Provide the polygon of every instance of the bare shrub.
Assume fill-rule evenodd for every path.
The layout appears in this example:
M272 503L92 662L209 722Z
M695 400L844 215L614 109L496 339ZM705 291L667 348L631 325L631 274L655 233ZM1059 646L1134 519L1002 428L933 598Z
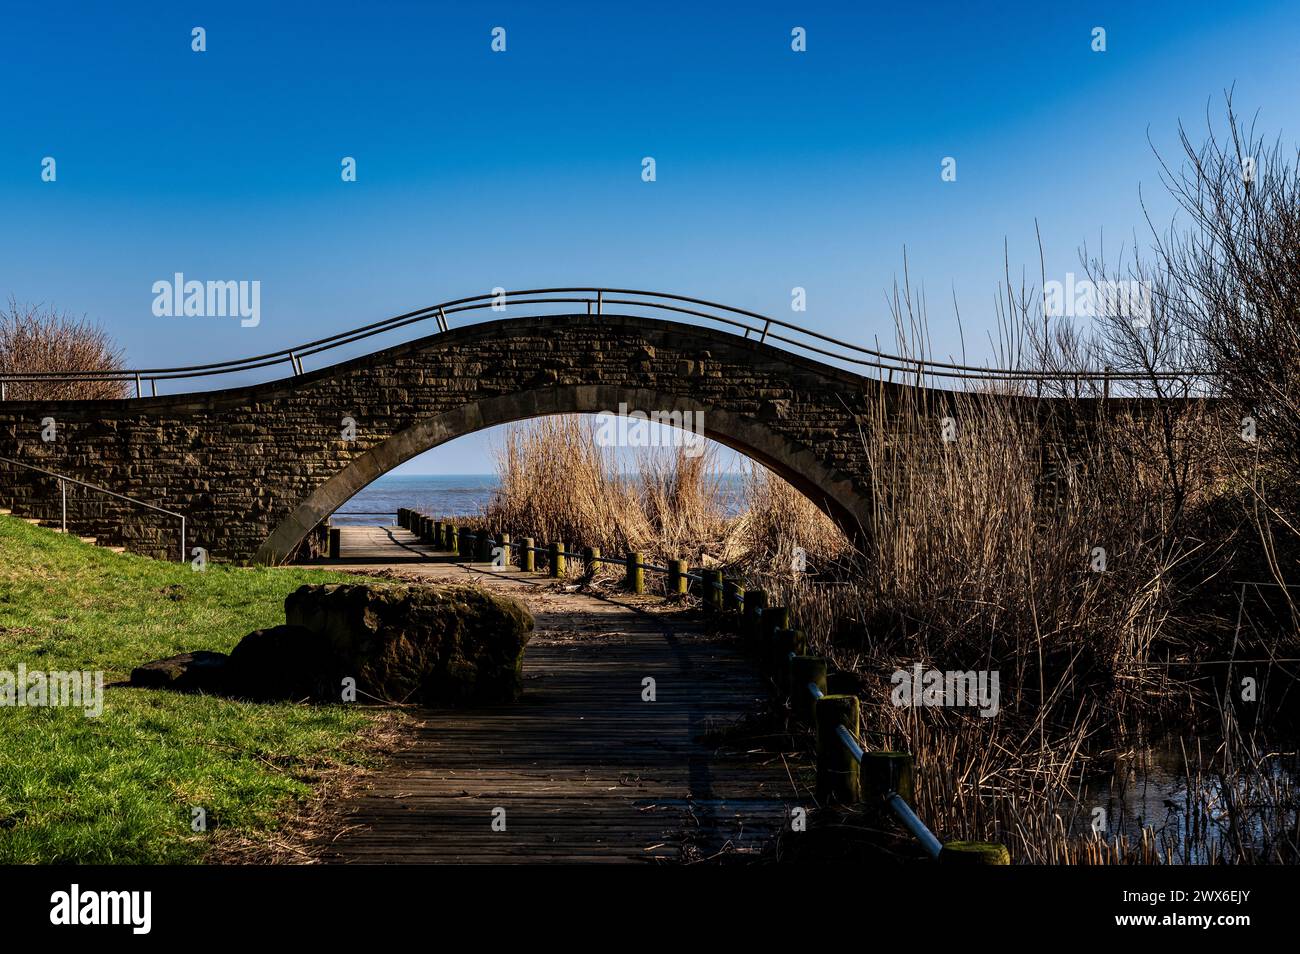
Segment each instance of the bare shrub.
M122 354L103 327L41 305L20 304L11 298L6 309L0 311L0 377L9 372L118 371L122 369ZM6 382L6 396L13 400L83 400L123 398L128 395L126 382L119 380L41 380Z

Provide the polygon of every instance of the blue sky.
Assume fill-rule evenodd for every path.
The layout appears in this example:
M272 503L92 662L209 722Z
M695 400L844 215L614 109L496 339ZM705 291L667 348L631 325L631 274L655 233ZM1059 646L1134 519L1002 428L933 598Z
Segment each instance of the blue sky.
M793 285L809 291L802 323L863 343L892 335L883 300L908 251L913 278L927 289L936 351L960 349L950 301L958 297L969 357L985 358L1004 247L1036 276L1035 218L1043 233L1049 278L1076 267L1078 245L1145 240L1139 187L1157 219L1168 216L1148 139L1171 151L1179 118L1201 130L1207 104L1235 82L1238 106L1292 144L1300 121L1300 18L1287 2L1095 4L886 4L748 3L731 12L703 4L169 3L28 4L5 11L0 42L0 295L45 302L105 324L136 365L191 363L269 351L444 299L506 287L589 284L671 290L787 316ZM152 284L179 271L192 278L260 280L263 321L253 329L227 319L154 317ZM487 434L427 454L417 467L436 472L488 471ZM340 181L341 157L357 158L357 182ZM657 182L641 181L641 157L656 157ZM792 27L807 29L807 53L790 50ZM207 52L191 51L192 27L207 29ZM506 28L507 52L490 51L494 26ZM1090 50L1093 27L1107 29L1106 53ZM57 159L57 182L41 181L43 157ZM957 181L940 180L943 157L957 159Z

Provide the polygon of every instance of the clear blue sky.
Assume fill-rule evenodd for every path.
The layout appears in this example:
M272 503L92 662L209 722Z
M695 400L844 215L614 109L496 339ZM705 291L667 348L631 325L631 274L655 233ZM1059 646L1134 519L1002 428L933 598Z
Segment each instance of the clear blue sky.
M706 3L91 3L9 4L0 35L0 295L45 302L104 323L137 365L184 363L264 352L451 297L503 287L592 283L676 291L786 315L793 285L808 288L808 325L862 342L890 335L883 299L908 247L913 277L926 285L937 351L959 349L950 300L957 293L970 357L984 358L1005 238L1014 262L1037 267L1034 218L1045 236L1049 278L1074 267L1078 245L1105 237L1108 249L1142 231L1139 185L1159 216L1166 211L1147 137L1169 149L1180 117L1200 129L1208 102L1235 82L1238 105L1293 143L1300 118L1300 18L1294 2L745 4L729 12ZM154 317L152 284L179 271L192 278L260 280L263 319L256 329L219 319ZM451 444L419 462L427 471L488 471L483 434ZM357 158L358 182L341 182L341 157ZM658 182L641 182L641 157L656 157ZM792 27L807 28L807 53L790 50ZM192 27L206 28L208 52L191 52ZM957 182L940 181L943 157L957 158ZM506 28L507 52L490 51L492 27ZM1092 27L1107 29L1107 52L1091 52ZM57 182L41 182L43 157L57 159Z

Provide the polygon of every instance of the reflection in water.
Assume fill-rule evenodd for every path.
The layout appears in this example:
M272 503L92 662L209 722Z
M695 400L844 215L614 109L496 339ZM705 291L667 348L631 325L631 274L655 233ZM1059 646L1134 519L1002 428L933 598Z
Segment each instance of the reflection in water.
M1074 829L1080 834L1097 825L1107 842L1119 836L1139 844L1147 828L1161 858L1175 863L1196 864L1224 862L1295 863L1300 835L1295 784L1300 763L1294 751L1280 752L1261 749L1256 758L1213 740L1174 741L1124 754L1111 774L1087 778L1081 794L1082 812Z

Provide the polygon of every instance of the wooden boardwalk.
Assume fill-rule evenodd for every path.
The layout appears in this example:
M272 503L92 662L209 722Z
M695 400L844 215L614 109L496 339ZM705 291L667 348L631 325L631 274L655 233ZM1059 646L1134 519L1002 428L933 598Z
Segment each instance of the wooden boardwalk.
M322 847L325 860L343 862L566 862L684 860L757 854L787 820L794 793L781 756L701 741L707 732L733 724L756 709L766 692L752 667L728 639L707 636L689 614L672 610L663 600L614 594L607 598L568 591L543 576L457 563L420 547L409 532L395 528L344 528L340 565L371 569L378 565L435 579L473 579L522 599L534 614L538 628L525 654L525 694L517 705L467 710L420 710L409 745L344 809L344 827ZM643 701L645 678L655 680L655 701Z

